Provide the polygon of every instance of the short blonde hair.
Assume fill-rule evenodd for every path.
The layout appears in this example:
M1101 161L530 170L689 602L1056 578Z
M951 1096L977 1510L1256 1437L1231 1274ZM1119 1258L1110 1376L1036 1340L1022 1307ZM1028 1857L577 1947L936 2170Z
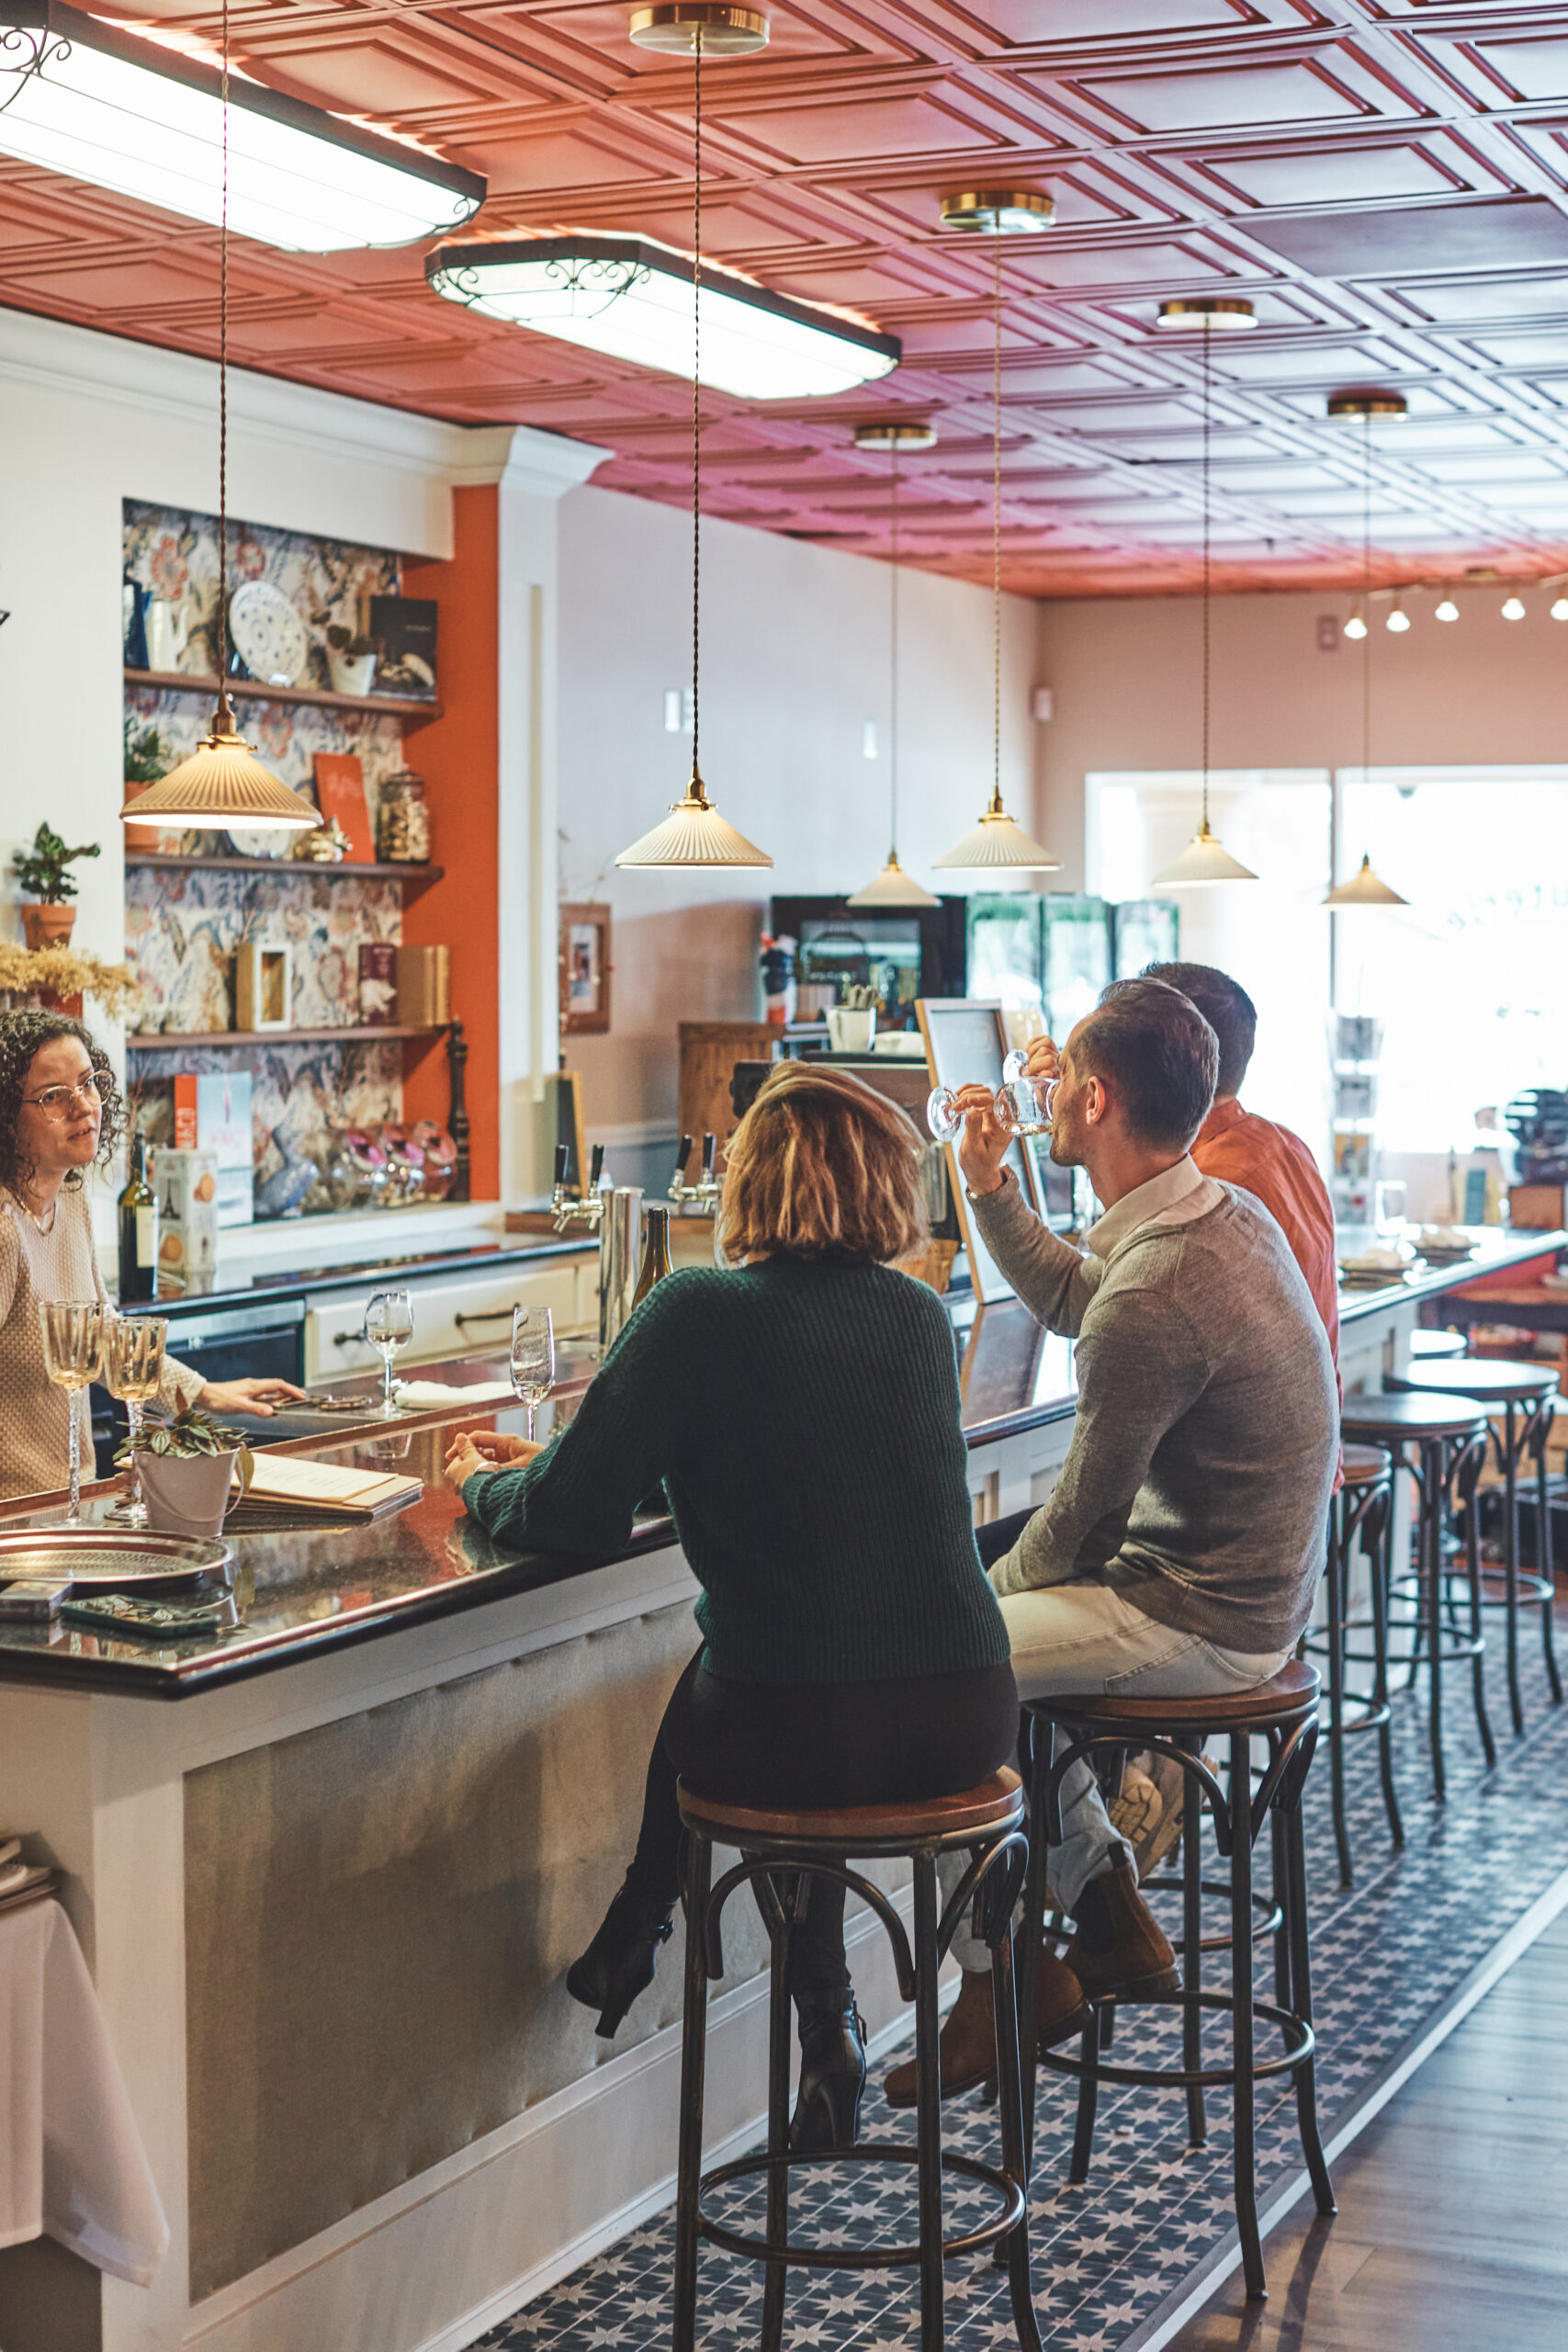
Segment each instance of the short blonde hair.
M917 1131L900 1108L848 1073L794 1059L772 1069L728 1145L720 1234L726 1255L735 1261L776 1252L851 1257L887 1263L922 1247L929 1234L919 1178Z

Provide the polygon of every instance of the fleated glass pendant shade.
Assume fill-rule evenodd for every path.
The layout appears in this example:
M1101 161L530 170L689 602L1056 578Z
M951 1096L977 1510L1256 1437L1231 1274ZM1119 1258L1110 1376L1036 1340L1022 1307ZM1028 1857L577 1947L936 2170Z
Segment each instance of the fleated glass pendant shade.
M235 729L226 698L220 698L209 732L193 752L145 792L126 801L120 813L125 822L159 824L166 828L314 830L323 822L319 809L271 773Z
M905 872L895 852L890 854L886 865L871 882L847 899L846 905L854 908L900 907L933 908L941 901Z
M744 837L718 813L707 800L700 777L694 774L686 797L672 806L668 818L616 857L616 867L772 867L773 859Z
M1153 877L1154 887L1218 883L1258 879L1257 874L1229 854L1211 831L1205 816L1188 847L1173 864Z
M1329 908L1406 906L1408 901L1382 881L1371 867L1370 855L1364 854L1359 869L1351 878L1332 889L1322 903Z
M1057 871L1061 864L1008 815L998 793L976 826L948 852L931 861L933 869L984 871Z

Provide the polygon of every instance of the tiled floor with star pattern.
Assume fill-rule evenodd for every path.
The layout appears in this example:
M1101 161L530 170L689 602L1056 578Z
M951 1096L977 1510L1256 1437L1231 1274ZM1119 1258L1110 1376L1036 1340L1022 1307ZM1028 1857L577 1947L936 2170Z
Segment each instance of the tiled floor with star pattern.
M1524 1633L1526 1735L1509 1737L1496 1620L1487 1677L1501 1756L1495 1771L1484 1770L1465 1688L1448 1689L1448 1803L1429 1802L1423 1682L1395 1700L1396 1758L1407 1840L1402 1851L1390 1848L1371 1737L1350 1742L1347 1781L1359 1883L1340 1889L1329 1812L1326 1748L1320 1748L1306 1798L1320 2111L1326 2139L1562 1868L1563 1787L1568 1771L1568 1709L1551 1706L1532 1623ZM1046 2352L1118 2352L1231 2234L1230 2135L1224 2095L1211 2096L1208 2145L1190 2149L1179 2097L1133 2089L1102 2093L1091 2177L1076 2189L1065 2180L1073 2119L1072 2088L1063 2078L1040 2076L1032 2225L1035 2302ZM656 2352L669 2342L672 2233L668 2214L639 2229L485 2336L480 2352ZM793 2273L789 2283L784 2343L824 2352L895 2352L919 2344L918 2285L914 2273ZM885 2187L859 2167L840 2167L836 2180L813 2173L792 2197L792 2233L914 2239L912 2192L900 2175ZM947 2267L947 2340L956 2352L989 2352L1014 2340L1005 2278L984 2253ZM701 2255L698 2342L714 2352L750 2343L760 2330L761 2271L706 2245ZM1291 2089L1266 2084L1259 2091L1257 2175L1260 2204L1302 2165ZM1117 2053L1173 2063L1180 2036L1176 2012L1152 2010L1119 2022ZM996 2113L974 2095L947 2106L948 2147L996 2162ZM874 2083L867 2090L862 2133L872 2139L908 2138L909 2119L891 2114ZM987 2192L950 2181L947 2221L983 2211ZM1266 1949L1259 1948L1260 1997L1269 1998Z

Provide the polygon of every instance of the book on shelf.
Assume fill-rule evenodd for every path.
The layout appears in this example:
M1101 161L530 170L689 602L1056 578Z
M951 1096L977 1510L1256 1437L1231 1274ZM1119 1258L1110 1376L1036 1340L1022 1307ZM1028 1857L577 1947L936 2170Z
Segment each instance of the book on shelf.
M264 1451L255 1453L251 1484L243 1498L231 1509L226 1525L241 1532L286 1521L364 1524L378 1520L415 1501L424 1490L422 1479Z
M399 945L396 952L396 988L397 1017L400 1023L427 1027L446 1026L450 1021L450 951L446 944Z
M357 754L317 752L313 756L313 778L323 825L336 821L348 842L347 861L357 865L376 862L362 763Z

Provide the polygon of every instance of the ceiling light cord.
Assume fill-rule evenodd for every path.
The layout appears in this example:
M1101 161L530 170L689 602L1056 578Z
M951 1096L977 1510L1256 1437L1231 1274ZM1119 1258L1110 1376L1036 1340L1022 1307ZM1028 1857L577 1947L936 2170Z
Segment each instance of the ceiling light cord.
M220 284L220 421L219 481L220 491L218 609L214 634L214 655L219 682L215 728L225 734L235 732L226 691L228 537L227 510L228 337L229 308L229 242L228 235L230 95L229 0L223 0L221 17Z
M691 791L699 800L704 797L699 764L700 729L699 682L700 658L700 424L702 175L702 82L703 32L700 26L695 28L694 52L694 192L693 459L692 501L693 547L692 662L693 741Z
M993 813L1002 812L1000 787L1001 683L1001 424L1002 273L1001 223L998 218L994 254L993 453L993 792L991 805Z
M1201 765L1202 773L1201 829L1206 835L1209 828L1209 786L1211 747L1211 401L1212 390L1211 345L1212 320L1205 314L1202 329L1202 443L1201 464L1202 534L1201 706Z
M1371 418L1370 404L1363 417L1363 612L1368 620L1363 640L1362 689L1362 779L1365 784L1370 773L1371 692L1371 664L1372 634L1370 624L1370 609L1371 598Z
M898 822L897 795L898 780L898 574L899 554L899 448L896 436L890 447L891 485L890 675L890 714L889 726L891 858L897 858Z

